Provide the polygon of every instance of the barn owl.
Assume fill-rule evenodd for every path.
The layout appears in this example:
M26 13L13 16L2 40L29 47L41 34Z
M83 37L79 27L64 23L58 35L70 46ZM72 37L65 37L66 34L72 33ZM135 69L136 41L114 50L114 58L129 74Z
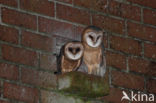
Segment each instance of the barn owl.
M74 71L76 71L79 67L81 63L82 58L84 49L83 44L82 46L81 42L74 41L72 42L67 43L61 48L60 53L60 54L57 58L58 68L58 72L60 73L64 73Z
M82 34L82 43L84 47L84 52L82 65L81 67L87 72L89 73L87 74L91 74L103 77L106 71L106 62L104 50L103 39L103 33L102 29L98 28L100 27L92 26L88 26L84 31Z

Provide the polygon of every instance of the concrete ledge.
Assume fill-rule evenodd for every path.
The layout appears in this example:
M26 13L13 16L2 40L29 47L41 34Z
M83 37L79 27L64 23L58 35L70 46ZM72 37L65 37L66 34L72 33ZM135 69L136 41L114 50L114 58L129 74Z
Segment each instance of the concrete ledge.
M58 88L60 91L69 92L67 93L72 93L72 94L84 97L88 97L92 98L101 97L105 96L109 94L109 87L108 78L108 74L107 72L103 78L97 76L91 75L85 74L87 73L77 72L70 72L68 73L67 73L60 75L57 76L58 84Z
M41 93L41 103L110 103L106 101L89 100L85 100L81 98L67 95L60 93L53 92L47 91L42 90Z

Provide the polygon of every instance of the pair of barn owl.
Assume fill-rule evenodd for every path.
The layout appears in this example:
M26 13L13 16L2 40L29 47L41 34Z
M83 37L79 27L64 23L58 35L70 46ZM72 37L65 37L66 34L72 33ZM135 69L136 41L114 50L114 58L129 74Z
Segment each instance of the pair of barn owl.
M103 37L103 33L102 29L99 28L94 26L89 26L83 31L82 36L82 42L70 42L64 45L60 51L60 56L59 54L57 61L58 59L58 68L59 72L64 73L72 71L77 71L79 68L79 71L83 71L88 73L89 74L97 75L103 77L105 73L106 69L106 61L104 52Z

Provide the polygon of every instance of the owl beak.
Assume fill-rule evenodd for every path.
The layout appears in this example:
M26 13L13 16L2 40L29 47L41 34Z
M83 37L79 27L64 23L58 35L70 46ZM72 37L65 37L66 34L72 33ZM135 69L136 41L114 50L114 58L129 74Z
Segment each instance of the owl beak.
M96 44L96 40L95 41L94 39L93 44Z
M75 55L76 54L76 50L73 50L73 54Z

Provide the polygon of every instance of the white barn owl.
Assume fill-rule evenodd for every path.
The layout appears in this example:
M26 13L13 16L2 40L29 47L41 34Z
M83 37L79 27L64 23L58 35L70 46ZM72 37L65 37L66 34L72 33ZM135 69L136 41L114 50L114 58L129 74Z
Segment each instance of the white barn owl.
M81 43L81 42L74 41L72 42L67 43L61 48L59 56L58 55L57 60L58 66L57 64L58 70L59 73L64 73L74 71L76 71L79 67L81 63L82 58L84 49L82 44Z
M104 50L103 39L103 33L102 29L101 29L98 27L92 26L88 26L84 31L82 35L82 43L84 47L84 51L83 60L82 64L81 69L83 69L90 74L97 75L103 77L106 71L106 62Z

